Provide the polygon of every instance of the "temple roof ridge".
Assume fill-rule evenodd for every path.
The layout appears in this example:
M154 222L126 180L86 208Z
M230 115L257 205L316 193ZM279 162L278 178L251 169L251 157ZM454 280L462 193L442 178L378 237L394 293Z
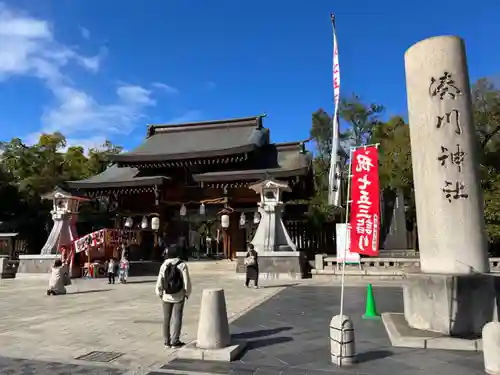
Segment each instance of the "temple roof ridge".
M147 136L149 137L161 132L176 132L181 131L186 132L190 131L205 130L209 128L215 129L229 126L233 127L240 126L244 127L253 126L259 129L263 128L262 118L266 116L265 114L255 116L236 118L203 121L199 122L195 122L171 124L148 124Z
M262 120L264 115L251 117L174 125L166 125L148 126L148 136L143 143L130 152L123 153L109 156L111 161L130 166L136 166L133 164L164 162L185 159L224 157L252 152L269 143L269 129L263 127Z

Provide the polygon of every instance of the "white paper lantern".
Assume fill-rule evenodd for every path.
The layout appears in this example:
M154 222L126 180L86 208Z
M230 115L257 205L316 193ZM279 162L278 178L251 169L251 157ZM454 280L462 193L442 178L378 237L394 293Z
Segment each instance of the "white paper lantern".
M128 217L125 221L124 226L127 228L132 228L133 224L133 219L130 217Z
M221 216L221 224L222 228L226 229L229 228L229 215L225 214Z
M183 203L180 209L180 212L179 213L181 217L182 217L186 216L187 212L186 207Z
M160 226L160 221L158 217L153 217L151 221L151 226L152 230L156 231L159 230Z
M259 212L255 212L254 215L253 220L254 224L259 224L261 219L261 216Z
M206 213L206 209L204 203L201 203L199 210L199 214L201 215L205 215Z
M148 228L148 220L146 216L145 215L142 219L141 224L141 228L144 229Z
M242 212L240 216L239 223L240 227L244 227L246 224L246 217L244 212Z

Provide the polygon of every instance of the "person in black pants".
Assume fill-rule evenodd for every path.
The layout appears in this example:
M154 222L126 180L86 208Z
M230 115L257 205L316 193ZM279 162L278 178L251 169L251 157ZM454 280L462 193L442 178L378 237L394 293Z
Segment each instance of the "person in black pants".
M246 255L244 263L246 267L246 278L245 287L249 287L250 280L254 282L254 288L258 288L259 269L258 260L258 254L255 250L253 244L248 244L248 251Z
M111 258L108 263L107 266L108 284L115 284L115 276L117 268L117 263L114 258Z

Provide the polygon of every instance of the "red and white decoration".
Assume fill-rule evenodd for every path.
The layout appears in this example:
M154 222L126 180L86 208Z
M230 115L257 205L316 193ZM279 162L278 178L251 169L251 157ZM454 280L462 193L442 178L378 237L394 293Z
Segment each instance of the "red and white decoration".
M86 235L80 238L74 242L74 246L77 253L91 249L105 244L106 234L106 229L102 229L95 232Z
M379 252L379 233L380 211L379 181L378 166L378 153L377 146L367 146L354 149L352 153L351 180L351 199L350 232L350 252L368 256L378 256Z

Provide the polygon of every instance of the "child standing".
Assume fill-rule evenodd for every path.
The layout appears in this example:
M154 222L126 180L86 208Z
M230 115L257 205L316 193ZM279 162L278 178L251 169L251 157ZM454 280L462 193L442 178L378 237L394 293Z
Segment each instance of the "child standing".
M110 259L108 262L107 266L108 284L115 284L115 280L116 266L117 266L114 258L110 258Z
M120 262L119 281L121 283L126 283L127 281L129 269L129 263L128 259L124 256L123 256Z

